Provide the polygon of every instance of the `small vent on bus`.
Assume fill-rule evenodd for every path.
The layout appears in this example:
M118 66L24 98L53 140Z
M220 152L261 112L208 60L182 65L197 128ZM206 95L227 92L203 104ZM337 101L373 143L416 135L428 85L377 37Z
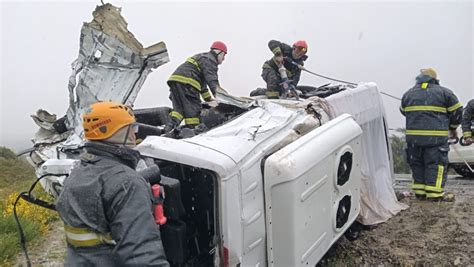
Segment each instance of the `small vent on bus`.
M337 172L337 185L340 186L345 184L349 179L351 171L353 158L353 154L350 152L346 152L341 156Z
M347 195L346 194L339 202L339 203L336 215L336 227L339 228L343 227L347 222L349 217L351 206L351 196Z

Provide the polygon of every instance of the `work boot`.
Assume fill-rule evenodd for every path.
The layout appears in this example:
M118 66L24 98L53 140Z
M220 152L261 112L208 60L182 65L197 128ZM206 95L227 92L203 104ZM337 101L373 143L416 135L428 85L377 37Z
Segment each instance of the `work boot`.
M195 134L199 134L204 132L208 130L207 126L205 124L201 123L197 125L196 125L194 129L195 130Z
M419 200L426 200L426 195L419 194L415 194L416 199Z
M445 193L442 197L432 198L428 198L428 200L435 202L454 202L455 200L455 194L453 193Z

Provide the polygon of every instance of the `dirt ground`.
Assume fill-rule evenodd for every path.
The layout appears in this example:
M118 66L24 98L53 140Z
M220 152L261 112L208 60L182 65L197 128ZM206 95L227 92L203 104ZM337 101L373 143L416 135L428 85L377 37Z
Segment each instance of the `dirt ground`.
M384 223L360 232L358 239L352 242L343 237L330 249L319 265L324 266L365 266L389 266L396 265L411 266L470 265L474 266L474 180L465 179L461 177L449 177L446 187L446 191L455 193L456 197L455 202L445 202L437 203L417 200L410 196L400 200L411 207ZM65 246L63 229L60 222L56 222L57 227L35 246L29 246L29 253L33 266L62 266ZM395 187L397 192L407 192L411 179L407 175L402 176L398 175ZM23 254L17 256L16 266L26 266Z
M455 202L431 202L418 200L411 196L404 198L402 202L408 204L409 208L386 222L370 229L361 231L358 239L349 242L346 238L341 238L330 250L322 261L320 265L324 266L355 265L380 265L385 266L389 265L418 266L455 266L459 265L464 266L469 265L474 266L474 180L455 176L448 179L446 187L446 192L453 192L455 196ZM407 192L411 181L410 176L398 177L395 187L397 193Z
M60 220L55 222L51 226L51 231L44 237L37 241L33 244L29 243L27 245L29 257L31 262L32 266L64 266L65 251L66 245L63 225ZM14 262L13 266L27 266L24 254L21 252L17 257Z

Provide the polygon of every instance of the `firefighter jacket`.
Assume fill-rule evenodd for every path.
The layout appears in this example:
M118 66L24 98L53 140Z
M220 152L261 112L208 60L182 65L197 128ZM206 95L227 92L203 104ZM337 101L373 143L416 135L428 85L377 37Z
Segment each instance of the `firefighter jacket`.
M417 82L415 86L407 91L402 97L400 111L406 118L406 142L422 146L439 146L447 143L448 139L448 130L455 130L461 122L462 110L462 106L453 92L446 88L439 85L437 80L425 75L417 77Z
M152 195L150 186L134 169L139 159L139 152L128 148L121 148L99 142L90 142L85 145L87 153L82 156L80 164L74 168L69 176L65 179L63 188L56 204L57 210L65 225L66 239L68 244L66 266L122 266L126 265L145 266L151 265L158 266L169 266L166 260L158 225L155 224L152 212Z
M216 90L219 85L218 76L218 66L217 55L212 51L201 53L195 55L189 58L177 68L168 80L168 83L173 82L177 82L190 85L200 93L204 100L210 100L211 96L207 87L208 86L213 94L216 95Z
M472 137L472 122L474 119L474 99L473 99L469 101L465 108L463 112L462 121L462 126L463 136L466 137Z
M284 43L275 40L271 40L268 44L269 49L271 50L274 55L281 55L285 58L284 65L287 72L288 79L292 80L292 84L296 87L298 84L300 79L301 71L293 62L299 65L304 65L304 62L308 57L305 55L298 59L294 59L292 55L292 47ZM282 82L278 70L278 66L273 58L264 63L262 68L272 70L271 72L274 73L267 79L263 77L267 84L267 89L274 90L278 87L281 82Z

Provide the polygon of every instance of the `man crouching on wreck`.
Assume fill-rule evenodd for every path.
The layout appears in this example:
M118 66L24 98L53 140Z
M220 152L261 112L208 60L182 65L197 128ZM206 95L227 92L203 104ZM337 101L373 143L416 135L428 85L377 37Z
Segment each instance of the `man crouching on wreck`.
M64 224L68 246L65 266L122 266L126 265L143 266L169 266L165 256L158 225L155 224L152 212L152 195L149 185L135 170L140 153L130 148L136 146L135 127L136 121L131 109L121 104L110 102L100 102L92 105L83 116L83 124L85 137L89 142L85 143L86 153L81 158L80 164L73 169L69 177L65 180L63 189L57 201L57 209Z

